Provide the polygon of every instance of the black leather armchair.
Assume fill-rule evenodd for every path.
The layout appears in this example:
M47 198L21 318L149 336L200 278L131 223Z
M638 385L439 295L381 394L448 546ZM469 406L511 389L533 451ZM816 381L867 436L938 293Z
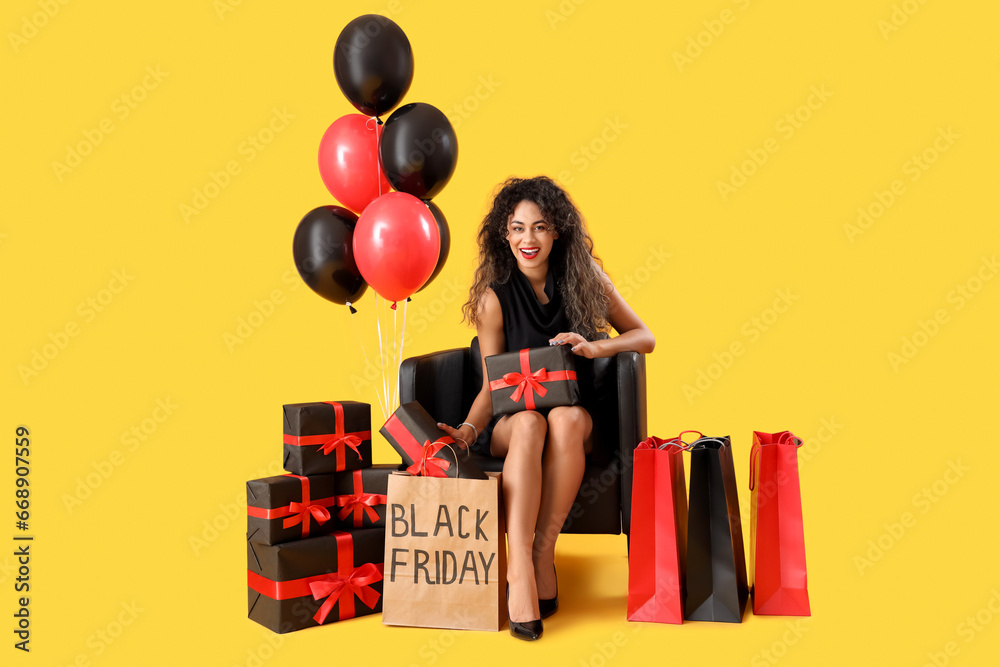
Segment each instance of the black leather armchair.
M623 352L612 358L595 359L592 363L582 358L578 368L578 381L592 384L594 389L587 407L594 421L594 439L592 451L588 456L583 481L575 503L562 529L566 533L627 534L630 523L633 450L646 436L646 388L644 355L633 352ZM446 350L406 359L400 367L400 403L416 400L437 420L454 425L464 420L482 384L482 366L479 352L478 339L474 338L470 347ZM475 461L486 471L501 471L504 460L475 454Z

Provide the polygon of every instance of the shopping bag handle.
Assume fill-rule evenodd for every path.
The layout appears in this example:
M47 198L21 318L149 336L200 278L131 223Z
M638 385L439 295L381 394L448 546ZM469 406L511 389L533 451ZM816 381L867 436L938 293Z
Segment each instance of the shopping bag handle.
M713 436L709 436L703 435L694 442L688 445L688 451L691 452L695 451L697 449L704 449L706 445L700 444L702 445L697 444L703 440L707 440L711 442L716 442L721 445L725 445L726 441L721 438L717 438ZM695 445L699 445L696 448Z
M703 438L704 436L701 432L693 430L687 430L682 432L677 436L666 440L651 435L637 445L636 449L665 449L669 446L673 446L685 451L690 451L691 444L684 442L682 436L687 433L696 433Z
M803 440L789 431L784 431L777 434L779 436L776 442L766 443L761 443L757 433L754 434L754 439L750 455L750 464L749 487L751 491L754 489L756 459L760 450L763 446L794 444L797 449L803 445Z
M636 450L649 449L663 450L670 446L676 447L682 450L688 449L687 443L678 442L679 438L674 438L667 440L654 436L649 436L636 446Z

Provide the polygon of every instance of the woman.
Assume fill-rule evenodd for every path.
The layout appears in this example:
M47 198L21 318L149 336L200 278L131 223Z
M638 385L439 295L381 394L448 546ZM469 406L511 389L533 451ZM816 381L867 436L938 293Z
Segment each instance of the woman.
M582 218L567 194L546 176L529 179L511 178L501 186L479 230L480 260L468 302L462 307L465 320L476 326L482 358L516 349L549 345L570 345L575 354L586 358L611 357L622 351L652 352L655 342L653 334L616 290L592 251L593 245ZM482 386L465 421L456 428L438 425L456 440L505 459L502 479L508 536L508 609L510 633L522 639L536 640L542 632L541 619L555 612L559 602L554 557L556 540L580 488L593 428L591 416L582 406L564 406L545 411L526 411L493 419L484 361ZM620 334L612 338L602 337L609 325Z

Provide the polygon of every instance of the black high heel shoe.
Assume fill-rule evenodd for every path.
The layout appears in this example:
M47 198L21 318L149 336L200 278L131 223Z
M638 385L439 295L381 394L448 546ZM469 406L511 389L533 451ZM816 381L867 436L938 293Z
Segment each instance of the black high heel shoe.
M543 628L541 619L533 620L525 622L515 622L510 620L509 607L509 584L507 584L506 592L508 611L508 626L511 635L527 641L533 641L539 639L542 633Z
M555 597L546 599L540 598L538 599L540 614L542 619L549 617L558 610L558 584L557 587L557 592ZM554 563L553 565L554 575L557 575Z

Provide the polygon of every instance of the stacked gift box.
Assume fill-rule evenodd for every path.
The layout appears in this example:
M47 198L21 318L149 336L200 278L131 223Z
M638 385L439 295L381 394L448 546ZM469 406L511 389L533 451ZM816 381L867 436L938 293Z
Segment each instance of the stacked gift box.
M282 633L380 612L381 602L387 480L390 473L399 465L372 465L370 405L358 401L296 403L283 406L283 466L289 474L248 481L247 488L248 531L247 535L249 618L276 632Z
M280 634L381 611L388 477L393 471L404 469L412 475L474 479L488 478L471 459L470 452L437 427L437 423L417 401L401 405L380 429L404 463L372 465L371 405L354 401L331 401L283 405L283 466L287 474L247 482L249 618ZM542 348L511 353L509 367L489 358L491 387L504 405L497 413L575 402L559 393L560 384L576 384L573 372L558 369L567 363L568 350Z

